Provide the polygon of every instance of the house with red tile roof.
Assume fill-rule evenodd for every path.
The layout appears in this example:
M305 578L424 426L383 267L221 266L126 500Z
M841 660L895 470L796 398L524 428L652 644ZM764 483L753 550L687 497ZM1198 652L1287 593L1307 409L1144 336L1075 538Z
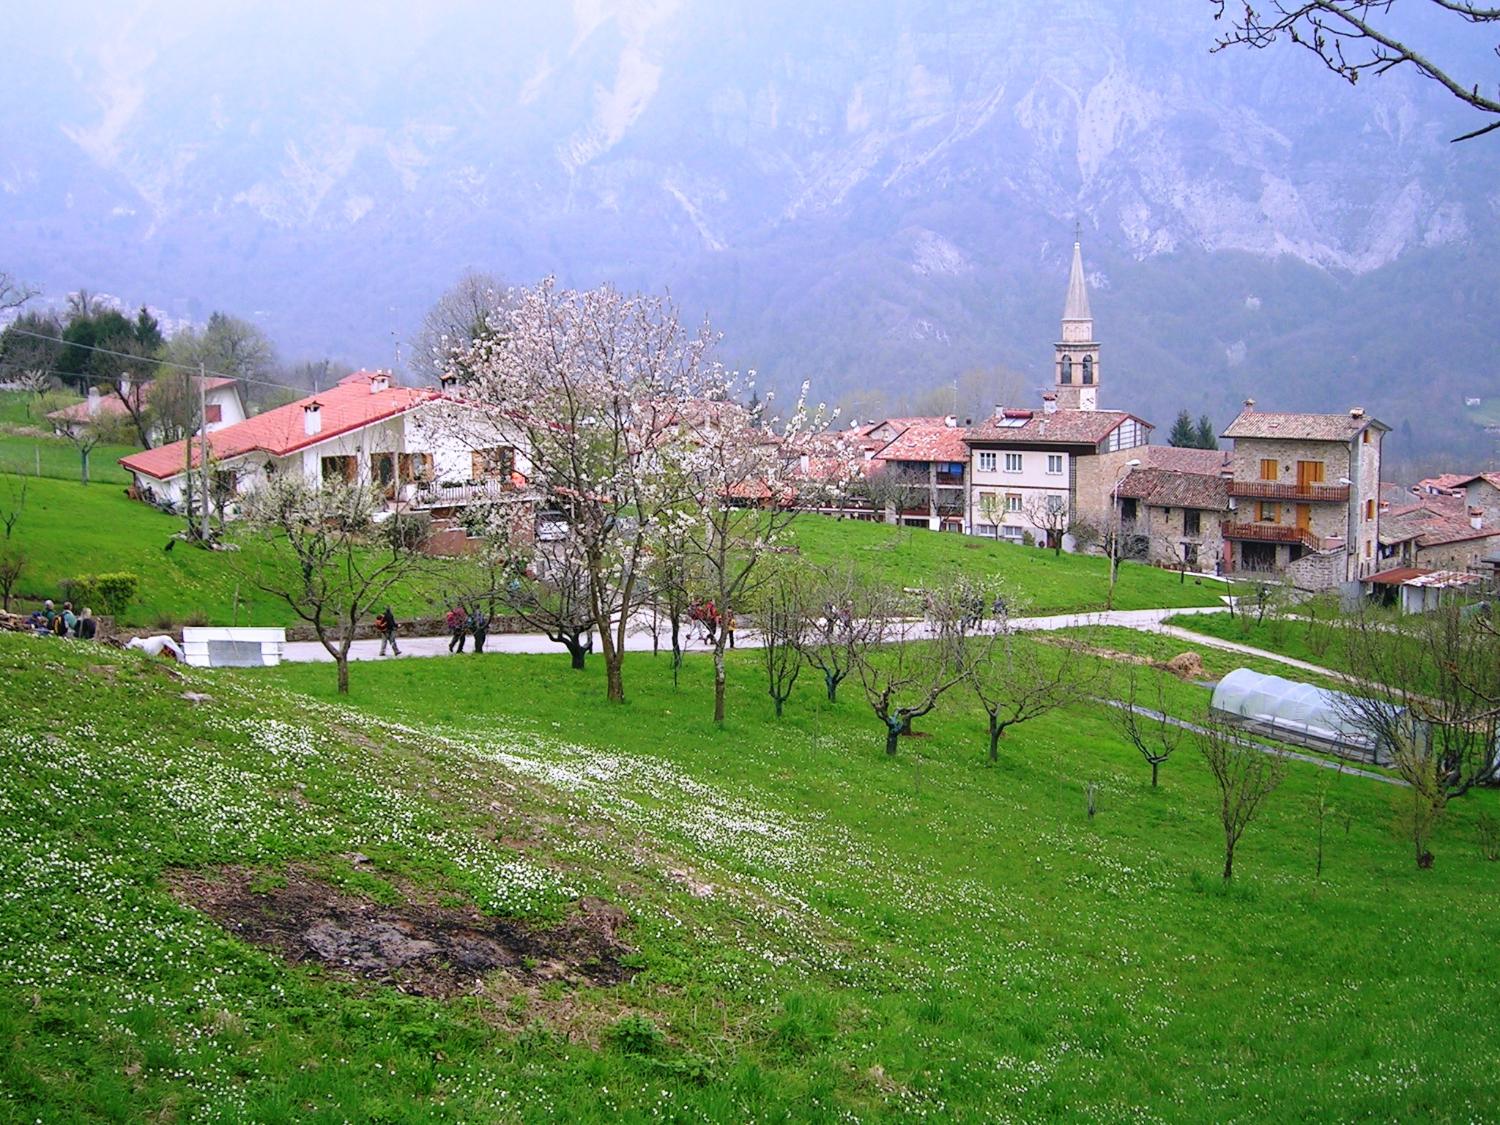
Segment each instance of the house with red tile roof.
M906 420L899 433L873 455L867 474L877 501L887 508L887 518L908 526L958 532L967 531L967 472L969 453L965 440L968 432L951 417L934 420Z
M133 382L128 375L121 377L118 387L102 388L96 385L90 387L85 400L46 414L55 432L76 432L77 428L100 416L129 417L133 406L136 410L149 408L154 381ZM243 421L248 417L238 382L231 378L209 377L203 379L203 407L207 431L212 432ZM190 384L196 394L200 380L197 376L190 376ZM160 439L160 428L155 426L152 431L153 442Z
M360 370L327 390L210 432L207 437L176 442L123 457L119 463L132 474L136 495L173 508L186 502L189 470L199 470L206 446L214 507L228 515L236 514L236 499L256 489L276 474L297 473L314 486L334 480L378 485L392 504L442 511L513 494L531 471L524 455L486 424L473 419L462 403L438 389L396 386L388 372ZM455 424L460 418L474 424Z

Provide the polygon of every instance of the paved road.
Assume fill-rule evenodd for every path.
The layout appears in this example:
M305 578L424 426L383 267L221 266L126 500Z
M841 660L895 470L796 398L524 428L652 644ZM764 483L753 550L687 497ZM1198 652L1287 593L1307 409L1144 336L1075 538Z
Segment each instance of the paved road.
M1179 614L1222 612L1223 606L1209 607L1121 611L1056 615L1013 619L1012 626L1023 631L1050 630L1099 625L1151 630L1161 627L1167 617ZM497 634L487 638L485 651L530 654L561 654L564 649L541 634ZM401 658L449 656L449 637L444 635L401 638ZM327 662L333 659L318 642L288 642L282 655L287 662ZM627 634L627 651L652 651L653 641L648 619L635 622ZM350 659L362 661L379 659L379 640L360 640L351 646ZM686 652L701 652L710 650L699 627L684 629ZM742 629L736 633L736 647L758 648L761 640L754 631ZM664 626L658 639L662 649L670 650L669 634ZM466 644L465 656L473 645L470 639ZM1183 634L1197 639L1197 634Z

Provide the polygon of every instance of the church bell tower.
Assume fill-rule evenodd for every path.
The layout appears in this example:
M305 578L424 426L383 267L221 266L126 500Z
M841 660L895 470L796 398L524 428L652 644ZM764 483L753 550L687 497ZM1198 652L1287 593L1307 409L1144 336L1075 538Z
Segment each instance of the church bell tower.
M1060 409L1097 410L1097 392L1099 381L1099 345L1094 339L1093 323L1083 268L1079 237L1076 231L1068 287L1061 325L1061 339L1055 346L1055 388Z

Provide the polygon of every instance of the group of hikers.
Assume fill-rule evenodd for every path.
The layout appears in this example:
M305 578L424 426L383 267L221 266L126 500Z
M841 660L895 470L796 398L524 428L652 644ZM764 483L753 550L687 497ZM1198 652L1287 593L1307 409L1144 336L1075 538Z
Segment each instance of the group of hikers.
M448 652L463 652L468 637L473 637L473 652L482 654L489 629L490 619L477 607L470 611L458 602L444 616L444 624L450 638ZM392 609L388 606L375 616L373 624L381 639L380 656L385 656L388 650L397 657L401 654L397 639L399 623Z
M98 623L90 608L84 607L76 615L71 602L65 602L59 611L52 600L48 599L41 610L32 611L27 623L35 634L93 641L97 635Z
M723 628L729 649L734 649L736 623L733 614L722 614L711 599L701 604L690 606L688 613L689 621L701 625L704 629L707 643L713 645L716 641L719 629Z

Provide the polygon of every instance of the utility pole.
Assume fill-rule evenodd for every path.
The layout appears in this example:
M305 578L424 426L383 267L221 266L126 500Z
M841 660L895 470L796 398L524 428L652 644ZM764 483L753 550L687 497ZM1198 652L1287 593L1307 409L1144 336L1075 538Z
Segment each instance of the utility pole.
M205 540L208 533L211 514L211 504L209 484L209 451L206 426L206 381L204 364L200 359L198 380L200 453L200 476L203 505L202 528Z

